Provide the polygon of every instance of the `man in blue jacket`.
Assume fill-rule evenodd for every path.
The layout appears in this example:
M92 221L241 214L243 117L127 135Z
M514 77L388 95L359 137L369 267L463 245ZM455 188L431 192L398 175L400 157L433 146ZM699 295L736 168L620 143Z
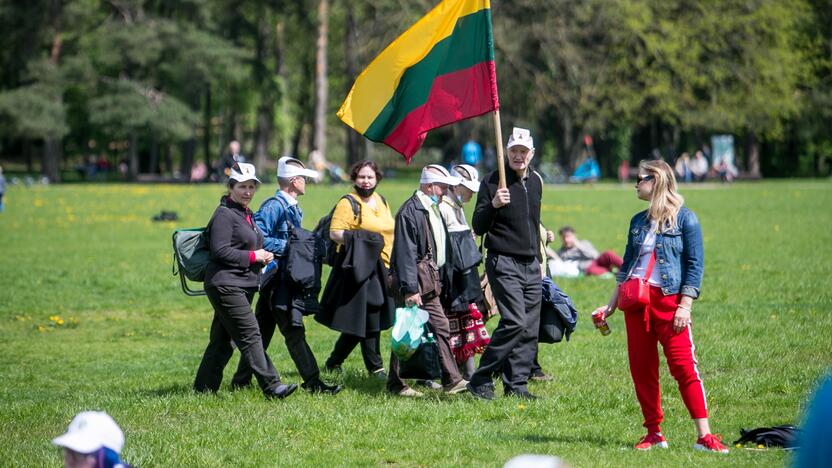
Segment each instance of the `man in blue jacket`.
M277 327L284 336L289 353L304 381L301 387L313 393L337 394L341 390L341 386L325 384L320 378L318 363L306 340L302 318L293 320L292 311L277 301L277 297L291 297L293 293L284 289L291 287L288 282L280 279L284 274L289 235L294 227L301 227L303 213L298 203L298 198L306 193L306 177L317 177L317 172L306 168L300 160L289 157L281 157L278 163L278 182L279 188L274 197L265 200L254 216L257 225L264 235L264 249L274 254L277 270L277 279L261 290L255 313L263 341L263 349L267 349ZM246 360L240 360L238 368L232 380L232 387L244 387L250 385L252 372Z

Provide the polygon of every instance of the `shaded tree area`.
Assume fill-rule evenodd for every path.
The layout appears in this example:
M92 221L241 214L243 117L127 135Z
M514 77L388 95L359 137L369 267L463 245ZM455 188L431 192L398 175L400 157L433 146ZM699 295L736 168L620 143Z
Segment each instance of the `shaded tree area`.
M339 122L334 114L357 75L385 46L430 9L437 1L220 0L0 1L0 120L0 159L24 172L38 172L57 182L93 159L124 168L126 180L189 179L193 164L216 165L232 139L242 141L244 152L269 180L278 156L290 154L305 158L316 148L328 159L349 164L366 156L401 165L399 158L381 145L369 143ZM572 168L580 161L584 135L592 135L603 172L611 176L622 159L633 163L657 149L669 160L683 151L693 151L715 134L733 134L740 166L749 176L829 175L832 158L832 0L700 0L591 0L581 1L496 0L492 2L498 80L504 128L519 124L534 130L540 160ZM492 119L483 116L431 132L421 158L459 159L459 148L469 137L493 147Z

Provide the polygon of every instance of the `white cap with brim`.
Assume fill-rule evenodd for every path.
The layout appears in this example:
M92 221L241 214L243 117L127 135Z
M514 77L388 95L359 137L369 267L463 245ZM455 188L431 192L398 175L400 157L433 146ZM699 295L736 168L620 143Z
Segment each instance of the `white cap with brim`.
M251 180L256 181L259 185L260 181L256 176L256 170L254 164L244 163L237 163L231 168L230 172L229 179L234 180L237 182L243 182Z
M436 164L432 164L424 167L421 173L420 184L431 184L435 183L440 184L445 184L451 186L457 186L460 182L460 178L451 176L447 169L440 165Z
M470 165L465 164L455 165L452 169L451 175L460 179L460 185L464 186L475 193L479 191L480 183L477 169Z
M508 141L507 150L515 146L521 146L525 147L530 150L534 150L533 138L531 137L530 130L516 127L514 127Z
M319 174L316 170L307 169L303 163L298 159L292 157L284 156L279 159L278 166L277 176L281 178L306 177L317 178Z
M124 434L113 419L106 412L86 411L75 416L69 426L66 433L52 440L53 444L67 448L77 453L86 454L94 453L104 446L120 454L124 443Z

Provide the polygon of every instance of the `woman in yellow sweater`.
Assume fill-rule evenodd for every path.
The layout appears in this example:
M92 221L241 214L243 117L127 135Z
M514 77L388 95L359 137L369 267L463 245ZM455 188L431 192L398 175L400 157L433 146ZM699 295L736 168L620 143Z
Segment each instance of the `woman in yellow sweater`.
M363 246L373 245L372 239L380 239L377 257L380 261L375 275L353 287L352 279L340 265L334 265L322 299L322 307L327 309L323 315L332 318L318 321L341 333L325 365L327 371L339 371L343 362L360 343L365 366L370 374L382 380L387 380L380 351L379 337L381 330L392 327L394 306L387 289L386 283L394 232L394 219L384 198L375 191L382 177L376 162L365 160L354 164L349 173L354 185L353 190L339 201L333 213L330 226L330 238L339 244L339 251L343 254L346 245L360 238L367 238ZM334 292L337 284L341 286L339 293Z

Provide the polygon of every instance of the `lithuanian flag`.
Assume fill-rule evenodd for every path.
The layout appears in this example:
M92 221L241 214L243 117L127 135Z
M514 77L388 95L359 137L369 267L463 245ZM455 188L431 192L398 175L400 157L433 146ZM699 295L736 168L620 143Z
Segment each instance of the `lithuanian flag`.
M408 162L421 146L428 131L455 122L496 110L499 106L495 72L490 7L490 0L444 0L384 49L358 77L337 114L342 121L370 140L384 143L403 155Z

